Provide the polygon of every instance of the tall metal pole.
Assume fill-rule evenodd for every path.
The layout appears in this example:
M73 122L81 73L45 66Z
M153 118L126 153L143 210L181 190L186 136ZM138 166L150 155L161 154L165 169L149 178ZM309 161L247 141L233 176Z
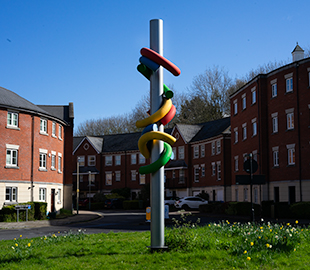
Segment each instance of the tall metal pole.
M79 211L79 158L78 156L77 163L77 202L76 200L77 206L77 215Z
M160 249L165 248L164 243L164 169L162 166L159 170L151 175L151 249ZM151 114L155 113L160 107L162 102L163 86L163 68L160 66L158 70L154 72L150 79ZM163 21L159 19L150 20L150 48L163 56ZM151 159L152 162L156 161L159 157L164 148L163 141L156 140L153 144ZM157 130L163 132L163 125L159 125Z

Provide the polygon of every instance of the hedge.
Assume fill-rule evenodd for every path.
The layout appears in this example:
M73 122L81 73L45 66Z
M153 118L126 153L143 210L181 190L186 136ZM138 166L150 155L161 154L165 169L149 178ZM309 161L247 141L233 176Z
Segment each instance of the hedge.
M143 209L144 207L144 202L141 200L126 200L128 201L123 201L123 209L128 210L139 209Z
M249 202L229 202L227 208L225 211L226 214L233 215L237 215L244 216L251 215L251 203ZM255 216L260 216L260 205L256 204L253 204L254 208L254 212Z
M32 209L28 209L28 221L39 220L46 219L46 215L47 203L43 202L29 202L27 203L23 203L17 204L20 205L30 205ZM13 205L3 206L3 207L0 211L0 221L3 222L16 222L17 220L17 210L15 210L15 206L16 204ZM26 221L26 210L20 210L19 213L19 221Z
M290 212L293 217L296 218L301 219L299 218L306 219L310 219L310 202L299 202L290 206Z

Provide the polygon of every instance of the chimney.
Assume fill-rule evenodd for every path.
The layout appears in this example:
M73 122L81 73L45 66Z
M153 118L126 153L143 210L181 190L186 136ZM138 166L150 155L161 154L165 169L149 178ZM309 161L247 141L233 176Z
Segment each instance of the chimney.
M298 41L297 44L293 51L292 50L292 54L293 62L298 61L304 59L304 50L298 45Z

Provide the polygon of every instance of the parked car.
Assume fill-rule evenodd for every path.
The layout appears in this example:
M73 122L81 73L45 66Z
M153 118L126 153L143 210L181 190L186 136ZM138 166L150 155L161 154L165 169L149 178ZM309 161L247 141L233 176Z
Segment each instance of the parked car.
M175 207L179 209L189 210L190 209L198 209L200 204L208 204L208 201L205 200L199 197L193 196L189 196L191 197L185 197L180 199L175 202Z
M164 203L165 205L174 206L175 202L180 199L177 197L167 197L164 201Z
M79 202L79 207L85 207L89 205L89 199L87 198L85 199L80 199Z
M123 200L119 198L115 198L113 199L108 199L105 201L104 208L111 209L119 209L123 208Z

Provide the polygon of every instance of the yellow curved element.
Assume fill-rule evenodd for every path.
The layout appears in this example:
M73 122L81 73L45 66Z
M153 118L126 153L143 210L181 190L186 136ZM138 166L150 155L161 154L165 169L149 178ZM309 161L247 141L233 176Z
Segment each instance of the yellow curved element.
M163 118L170 110L172 106L172 101L169 99L164 99L163 105L159 108L160 109L150 116L144 119L140 120L136 122L136 127L139 128L145 127L149 125L157 122Z
M145 158L150 158L150 152L147 147L147 142L155 139L164 141L171 145L175 143L176 141L176 139L172 136L166 133L165 133L158 131L153 131L146 133L140 137L139 141L138 142L138 146L141 153Z

